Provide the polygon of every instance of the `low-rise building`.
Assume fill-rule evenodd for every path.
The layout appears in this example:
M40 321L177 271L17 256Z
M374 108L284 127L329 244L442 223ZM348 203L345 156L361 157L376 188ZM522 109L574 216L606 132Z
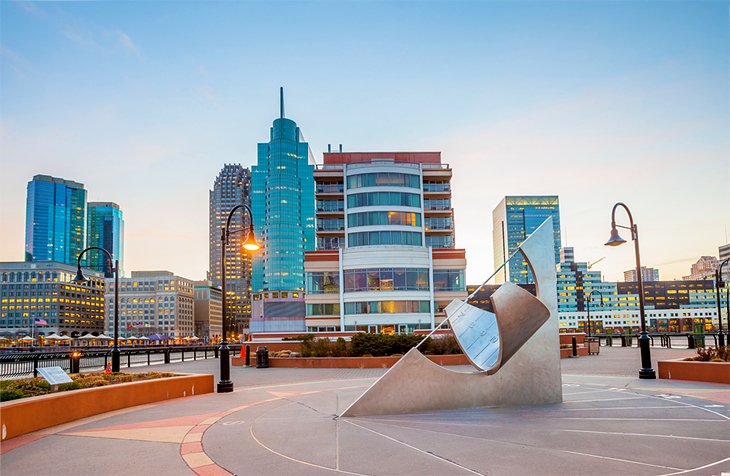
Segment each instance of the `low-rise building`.
M222 289L213 286L211 281L194 281L194 334L205 342L216 342L222 335Z
M0 262L0 335L15 337L25 335L49 335L53 333L75 337L88 333L101 333L104 329L104 281L103 274L84 268L84 274L89 280L89 284L79 284L72 282L77 270L76 266L52 261L40 261L36 262Z
M179 339L194 335L194 302L193 281L176 275L168 271L132 271L130 278L120 278L119 283L119 331L121 337L135 336L135 337L159 334ZM106 307L108 319L106 332L113 335L114 297L114 279L106 279Z

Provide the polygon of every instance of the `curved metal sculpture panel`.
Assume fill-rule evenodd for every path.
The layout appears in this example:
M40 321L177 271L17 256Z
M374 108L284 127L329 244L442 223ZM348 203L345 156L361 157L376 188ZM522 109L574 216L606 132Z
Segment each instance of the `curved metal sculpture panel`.
M457 300L452 301L445 310L456 339L464 353L476 368L489 374L496 373L519 349L550 317L550 312L540 300L525 290L511 283L504 283L491 297L495 313L488 312Z
M346 417L395 414L482 406L556 403L562 401L562 388L560 368L556 283L552 218L549 218L528 237L519 248L536 279L537 297L513 284L506 283L491 296L495 313L489 313L458 300L453 301L446 309L449 321L460 345L477 371L470 373L452 371L433 363L414 347L341 414Z

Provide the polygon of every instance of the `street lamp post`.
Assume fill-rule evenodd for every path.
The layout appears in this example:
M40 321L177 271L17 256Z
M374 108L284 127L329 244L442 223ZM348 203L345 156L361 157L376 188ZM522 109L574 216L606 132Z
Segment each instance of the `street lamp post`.
M253 227L253 215L251 209L247 205L241 204L233 208L229 213L225 225L222 229L221 238L221 280L222 300L221 304L222 312L222 339L219 350L220 358L220 380L217 385L217 393L227 393L233 391L233 383L230 378L230 351L227 340L226 297L226 248L229 243L230 234L247 231L246 237L242 245L245 250L250 252L254 252L260 249L260 245L256 242ZM249 218L249 225L247 230L230 230L231 221L234 214L238 209L244 209L248 212Z
M604 245L611 246L617 246L627 242L619 236L617 227L627 229L631 231L631 238L634 242L635 250L636 269L639 299L641 331L640 336L638 340L641 354L641 367L639 374L639 379L656 379L656 374L651 365L650 344L650 340L646 328L646 324L644 304L644 290L641 269L638 233L638 227L634 222L630 211L625 204L620 202L615 204L612 211L611 231L609 241ZM629 227L617 225L615 219L615 214L616 210L619 206L625 209L629 219L630 225Z
M719 346L721 347L725 346L725 337L723 331L721 297L721 288L726 286L728 284L723 282L722 277L722 268L730 261L729 257L721 263L716 271L716 287L716 294L718 318L719 330ZM730 303L728 303L728 317L729 321L728 324L730 327Z
M118 297L119 289L119 264L118 260L114 260L112 254L105 249L98 247L88 247L81 252L77 258L77 273L72 282L81 284L90 282L83 274L81 267L81 259L84 254L91 250L97 250L102 252L108 261L114 276L114 341L111 353L111 361L112 372L120 372L120 351L118 345L119 321L118 317L119 307Z
M588 295L587 309L588 331L588 337L591 337L591 333L592 331L591 327L590 310L590 304L592 301L592 295L594 292L598 293L601 297L601 303L602 305L603 296L601 291L597 290L591 290Z

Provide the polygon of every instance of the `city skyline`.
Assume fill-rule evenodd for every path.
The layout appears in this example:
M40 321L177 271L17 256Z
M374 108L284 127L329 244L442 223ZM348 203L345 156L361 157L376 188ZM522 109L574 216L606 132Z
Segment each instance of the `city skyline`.
M278 9L260 4L167 5L144 5L146 14L125 5L2 3L0 140L3 149L0 209L4 230L0 239L0 261L23 261L25 185L37 173L82 182L88 190L102 190L125 210L126 269L167 269L191 279L203 279L207 270L209 185L224 163L256 164L256 146L276 113L279 85L287 90L287 114L301 126L319 164L328 142L349 150L438 150L455 171L453 186L457 246L467 251L467 281L476 284L492 272L491 211L505 195L556 195L560 196L563 245L575 247L577 261L601 261L604 279L618 281L634 260L629 248L606 249L612 204L627 202L641 231L643 264L660 269L664 279L680 279L701 255L717 255L718 247L727 243L728 203L728 41L727 6L723 2L652 4L597 2L588 5L538 4L460 3L461 9L433 2L412 11L412 3L335 5L324 2ZM311 23L300 44L280 58L269 58L255 47L266 28L301 16ZM281 38L266 36L272 51L296 38L294 32L282 32ZM186 41L176 30L191 32L190 25L202 25L200 35ZM365 33L355 26L370 20L374 27ZM148 17L168 20L157 28ZM296 57L299 74L289 72Z

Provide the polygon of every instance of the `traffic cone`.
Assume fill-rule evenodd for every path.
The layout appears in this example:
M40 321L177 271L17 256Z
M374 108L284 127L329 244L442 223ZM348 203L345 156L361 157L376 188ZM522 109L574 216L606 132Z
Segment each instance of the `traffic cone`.
M111 366L110 362L107 362L106 365L104 372L108 374L108 373L112 373Z

